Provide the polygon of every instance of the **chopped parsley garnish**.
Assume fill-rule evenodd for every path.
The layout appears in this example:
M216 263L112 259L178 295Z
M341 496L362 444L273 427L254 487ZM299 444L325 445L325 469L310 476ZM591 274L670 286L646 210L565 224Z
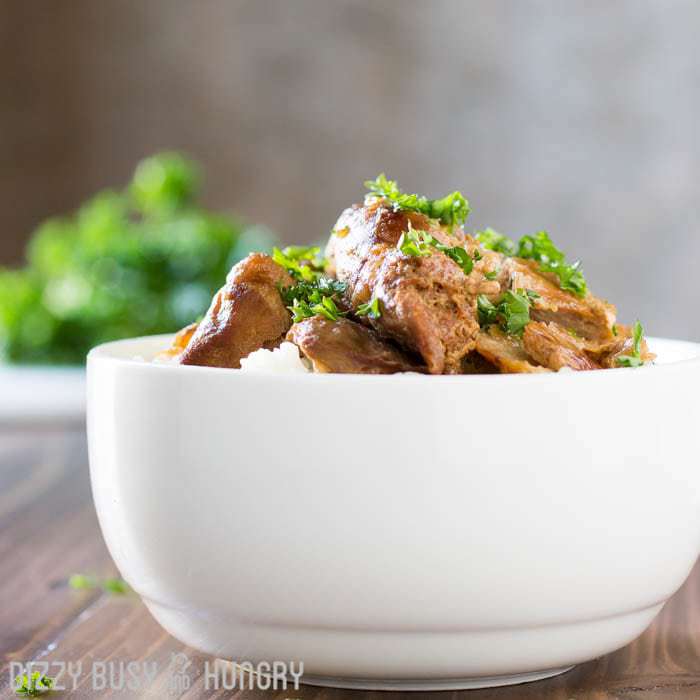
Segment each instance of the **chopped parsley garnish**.
M381 312L379 299L376 297L369 302L358 306L355 312L357 316L367 316L372 319L376 319L381 316Z
M517 250L516 243L504 235L488 227L485 231L475 232L475 238L486 248L510 257L515 255Z
M640 322L636 321L633 328L633 349L631 355L622 355L618 356L617 361L618 365L622 367L638 367L644 364L641 355L641 345L643 337L643 328Z
M499 269L496 270L484 272L484 277L488 280L492 281L496 279L500 271Z
M541 231L531 235L526 235L521 238L518 245L518 257L537 261L543 271L553 273L559 278L560 286L563 290L572 292L580 297L585 296L587 291L586 283L580 268L580 261L567 265L564 253L555 246L545 231Z
M509 335L521 336L525 328L530 321L530 310L532 303L539 295L531 290L520 290L515 291L507 290L498 303L494 304L484 295L478 295L477 304L480 325L484 327L497 323L501 329Z
M287 270L296 279L308 282L315 282L323 273L325 265L325 261L320 255L320 248L317 246L289 246L281 250L276 247L273 248L272 255L273 260Z
M443 252L461 268L465 275L468 275L472 272L474 264L474 260L464 248L457 246L451 247L438 243L435 246L437 250Z
M294 323L320 314L329 320L336 321L347 312L340 311L333 297L338 297L346 291L347 287L346 283L326 277L319 277L314 282L301 281L287 288L280 288L280 293L285 304L292 313Z
M492 325L497 322L499 311L497 306L484 295L482 294L477 297L477 306L480 326L484 327L487 326Z
M397 246L402 253L414 257L432 256L432 245L435 240L433 236L426 231L422 231L410 229L408 232L403 232L397 244Z
M539 265L542 271L552 273L558 277L561 289L568 291L580 297L584 297L587 292L586 281L581 271L579 262L568 264L562 251L556 247L545 231L523 236L516 245L514 241L491 229L475 233L475 236L487 249L496 251L510 257L519 257L525 259L535 260Z
M292 313L294 323L297 323L307 318L320 315L331 321L336 321L347 313L338 308L332 297L328 296L320 296L320 300L315 303L311 303L295 299L292 306L288 307Z
M613 324L612 327L612 332L613 336L618 336L618 328L617 324Z
M280 288L280 293L286 305L291 305L295 300L317 303L321 301L321 296L338 296L343 294L347 288L347 284L338 280L333 279L326 277L320 277L312 282L301 281L289 287L284 288Z
M423 257L432 255L434 250L442 252L455 262L461 268L465 275L469 275L473 271L474 260L465 249L459 246L452 247L441 243L427 231L410 229L402 234L397 244L402 253L415 257Z
M44 694L50 692L54 684L53 679L38 672L34 672L29 675L25 674L19 675L15 677L15 693L20 696L29 697L36 697Z
M364 183L366 188L375 195L389 201L398 209L419 212L448 226L463 225L470 211L469 203L460 192L456 191L442 198L431 200L424 196L413 194L401 193L396 181L388 180L383 172L374 180L368 180Z

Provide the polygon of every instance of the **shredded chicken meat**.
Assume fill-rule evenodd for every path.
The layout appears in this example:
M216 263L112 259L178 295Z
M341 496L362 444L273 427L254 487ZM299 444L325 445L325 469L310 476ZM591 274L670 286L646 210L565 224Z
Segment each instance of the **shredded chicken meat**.
M317 372L384 374L411 371L435 374L506 373L545 373L565 369L584 371L644 364L654 358L638 329L616 323L616 307L588 292L584 282L573 288L562 283L561 270L532 257L517 257L518 250L511 242L505 251L468 234L451 218L449 225L409 207L404 209L384 197L372 197L341 212L327 245L325 267L316 259L298 257L309 249L298 248L275 252L274 259L258 252L235 265L201 323L184 328L160 358L173 358L183 364L238 368L242 359L255 350L276 348L284 338L295 344ZM537 234L561 257L545 234Z

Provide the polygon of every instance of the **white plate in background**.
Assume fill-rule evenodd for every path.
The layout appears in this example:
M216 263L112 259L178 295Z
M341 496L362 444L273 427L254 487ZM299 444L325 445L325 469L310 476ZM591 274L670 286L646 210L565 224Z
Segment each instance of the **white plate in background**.
M79 424L84 422L86 405L85 384L85 371L84 367L0 366L0 426L33 423Z

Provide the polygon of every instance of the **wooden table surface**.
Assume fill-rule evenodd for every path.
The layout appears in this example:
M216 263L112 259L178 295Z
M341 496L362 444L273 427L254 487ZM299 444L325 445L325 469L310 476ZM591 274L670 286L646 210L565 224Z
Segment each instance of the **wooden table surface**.
M73 591L66 581L75 572L108 576L115 571L100 534L90 495L84 431L80 428L45 428L0 429L0 698L16 697L10 685L11 662L50 661L54 674L57 662L83 664L76 690L58 692L54 695L87 698L110 696L118 698L145 697L221 698L226 697L332 700L376 699L379 693L334 690L303 686L297 691L206 690L203 677L205 657L177 642L160 628L135 596L111 596L96 590ZM451 693L467 700L566 700L700 698L700 566L644 635L624 649L578 667L555 679L505 688ZM84 671L97 661L157 661L157 676L142 690L102 691L93 689L93 676ZM185 653L189 663L179 685L173 685L172 654ZM445 698L449 693L406 693L416 700L429 696ZM192 681L189 688L181 681L184 676Z

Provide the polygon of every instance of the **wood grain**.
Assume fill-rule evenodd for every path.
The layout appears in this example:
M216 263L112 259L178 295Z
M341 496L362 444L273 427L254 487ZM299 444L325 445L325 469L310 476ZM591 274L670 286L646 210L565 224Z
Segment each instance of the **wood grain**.
M379 694L305 687L285 691L235 690L209 690L205 687L204 666L210 659L180 644L161 629L135 596L114 597L95 590L73 591L67 584L68 577L75 572L109 575L115 571L100 534L90 496L85 439L83 431L45 430L0 431L0 698L15 697L10 685L10 663L36 661L81 663L86 670L96 661L156 661L158 673L144 689L117 691L94 690L89 672L82 673L75 690L56 694L79 698L222 698L226 697L319 700L376 700ZM624 649L581 666L555 679L507 688L451 693L467 700L658 700L674 698L700 698L700 566L695 571L646 633ZM186 675L191 681L190 687L172 688L171 655L183 652L190 660ZM410 698L446 698L448 693L413 693Z

